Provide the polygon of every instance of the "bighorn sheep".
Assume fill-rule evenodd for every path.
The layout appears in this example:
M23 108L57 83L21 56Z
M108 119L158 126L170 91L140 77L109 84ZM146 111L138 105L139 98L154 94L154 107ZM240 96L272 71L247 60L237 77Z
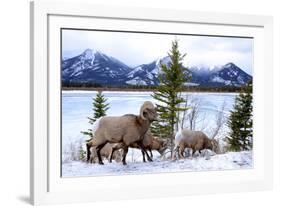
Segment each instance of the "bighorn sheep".
M150 158L152 159L153 157L152 150L156 150L157 151L162 155L166 148L166 141L162 139L153 137L153 135L149 132L147 132L144 137L142 141L143 147L144 145L145 150L147 150L150 152L150 156L146 157L149 159ZM124 146L121 142L121 144L115 144L113 147L112 153L113 155L114 151L122 148L122 150ZM134 148L141 149L137 143L132 143L134 144L129 145L129 147ZM145 155L145 154L142 150L143 162L146 162ZM111 158L109 161L111 162ZM112 159L112 154L111 157Z
M100 151L106 143L123 143L123 154L122 161L125 166L126 162L126 156L128 151L128 147L134 143L138 144L142 151L148 156L148 155L142 143L145 134L148 130L151 123L157 119L157 114L156 110L154 106L150 101L146 101L140 108L140 114L138 115L129 114L121 116L116 117L110 116L103 117L99 120L97 129L93 133L93 137L87 144L87 160L89 160L90 154L90 148L94 146L96 150L99 162L99 164L103 164L100 153ZM149 161L152 161L151 158L148 158Z
M116 145L114 144L107 143L101 150L100 153L102 157L104 157L109 160L112 161L113 158L116 162L120 162L122 159L122 155L121 151L115 151L114 155L113 153L112 155L113 147ZM91 153L89 161L92 163L96 163L98 159L97 154L95 148L96 147L92 147L91 149Z
M209 149L216 153L220 152L219 151L219 149L218 142L214 139L209 139L203 132L199 131L193 131L191 130L185 129L175 135L175 141L174 156L176 151L178 150L180 158L184 158L184 155L183 155L185 148L191 148L193 152L193 155L197 150L201 155L201 151L205 149Z
M160 138L153 137L152 140L152 144L148 146L148 150L150 151L151 157L152 159L153 157L152 150L155 150L159 152L161 156L162 155L163 155L165 151L167 148L167 141Z

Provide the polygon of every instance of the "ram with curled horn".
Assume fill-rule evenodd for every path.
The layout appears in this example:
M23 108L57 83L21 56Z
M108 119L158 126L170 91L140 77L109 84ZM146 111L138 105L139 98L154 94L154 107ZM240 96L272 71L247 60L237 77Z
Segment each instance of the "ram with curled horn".
M128 147L134 143L136 143L139 147L147 156L149 161L152 161L143 145L142 141L152 122L157 120L157 114L155 106L149 100L143 103L140 109L140 115L127 114L122 116L109 116L103 117L99 120L97 128L93 133L93 137L87 144L87 159L91 158L90 157L90 148L95 147L98 156L99 164L103 164L100 153L100 150L108 143L121 143L123 150L122 161L125 166L126 162L126 156L128 151Z

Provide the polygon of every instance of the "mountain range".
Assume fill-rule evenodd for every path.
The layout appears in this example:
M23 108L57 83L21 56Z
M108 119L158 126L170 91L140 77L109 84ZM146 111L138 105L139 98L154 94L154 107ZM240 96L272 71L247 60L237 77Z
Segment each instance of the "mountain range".
M158 74L161 73L161 64L169 64L170 60L169 56L159 58L152 62L140 65L132 68L114 57L109 56L99 51L94 51L90 49L86 49L83 53L71 58L64 58L62 61L62 82L79 82L88 83L86 82L95 83L104 86L110 85L113 86L138 85L145 85L154 86L159 84ZM213 67L189 67L189 74L185 74L191 76L191 80L186 84L193 86L205 86L210 87L214 86L218 87L223 86L242 86L252 79L252 76L243 71L243 70L233 63L228 63L224 65Z

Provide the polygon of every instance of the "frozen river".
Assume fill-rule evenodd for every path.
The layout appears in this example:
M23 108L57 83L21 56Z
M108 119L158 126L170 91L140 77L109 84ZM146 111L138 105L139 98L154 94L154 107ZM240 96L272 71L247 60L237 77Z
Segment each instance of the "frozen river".
M74 154L69 154L70 147L74 147L80 142L86 140L80 132L92 127L88 122L87 117L92 115L92 100L97 93L93 91L62 91L62 140L63 160L69 160L71 155L76 155ZM236 94L234 93L183 93L184 96L188 95L188 100L195 99L200 102L200 118L204 119L204 121L200 121L201 126L203 123L208 129L214 122L217 111L225 101L226 105L225 110L226 115L232 108ZM154 99L151 96L152 92L103 92L110 105L110 109L107 111L107 115L114 115L112 116L123 115L128 113L139 114L139 109L143 102L148 100L155 103Z

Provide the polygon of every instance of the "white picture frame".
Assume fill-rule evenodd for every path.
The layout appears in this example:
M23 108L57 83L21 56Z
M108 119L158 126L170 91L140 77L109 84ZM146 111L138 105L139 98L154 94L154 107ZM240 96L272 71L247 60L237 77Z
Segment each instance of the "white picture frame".
M265 16L243 15L219 13L197 12L144 8L111 7L99 5L71 3L62 3L46 1L36 1L31 3L31 149L31 166L30 171L31 179L30 188L31 200L34 205L54 203L88 202L95 201L129 199L172 196L180 196L192 194L204 194L224 192L236 192L260 190L267 190L272 188L273 180L273 151L273 96L272 25L272 17ZM60 178L60 140L58 136L60 129L59 118L60 110L59 93L60 77L57 69L60 62L60 42L56 32L65 25L83 28L88 27L110 27L110 29L134 30L155 30L165 32L166 27L160 25L169 24L176 30L181 31L186 28L193 28L197 34L202 32L215 35L226 35L239 36L243 35L255 37L254 84L254 134L257 139L254 150L254 168L250 170L193 172L135 175L71 178Z

